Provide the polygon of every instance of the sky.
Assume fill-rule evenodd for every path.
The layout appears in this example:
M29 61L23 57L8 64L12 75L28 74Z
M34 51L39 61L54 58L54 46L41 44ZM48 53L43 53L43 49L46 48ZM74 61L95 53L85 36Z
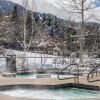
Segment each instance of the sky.
M46 1L55 5L58 5L55 3L58 3L56 2L60 0L40 0L42 1ZM96 6L99 7L100 7L100 0L88 0L90 1L94 1ZM8 1L12 1L18 3L22 0L10 0ZM30 0L30 1L31 1L32 0ZM36 1L37 0L35 0L35 1ZM66 0L66 1L67 1L68 0Z
M100 0L96 0L95 3L97 7L100 7Z
M46 0L49 2L55 5L57 5L56 2L60 0ZM93 0L94 1L96 6L99 7L100 7L100 0ZM92 0L88 0L91 1L92 1ZM68 0L66 0L66 1L67 1Z

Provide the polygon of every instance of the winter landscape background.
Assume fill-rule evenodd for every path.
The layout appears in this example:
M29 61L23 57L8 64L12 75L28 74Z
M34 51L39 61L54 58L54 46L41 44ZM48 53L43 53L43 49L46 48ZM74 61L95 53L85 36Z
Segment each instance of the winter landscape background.
M11 49L11 53L14 50L19 52L23 52L28 56L26 52L32 53L31 57L35 57L37 54L40 58L40 60L33 60L34 65L35 64L39 63L41 66L41 62L42 63L48 66L56 66L54 65L49 65L54 62L54 58L52 61L47 57L58 57L67 61L65 62L70 62L70 57L74 58L73 57L73 52L77 63L79 63L80 55L82 51L83 57L84 60L84 57L86 62L86 59L99 59L100 57L100 13L99 15L100 9L100 1L98 0L86 0L84 3L84 23L84 30L83 30L81 21L82 17L81 14L77 13L72 13L73 11L76 12L78 9L72 7L71 0L67 1L61 0L63 1L57 0L27 0L15 0L0 0L0 43L1 49L3 48L7 50ZM41 55L44 56L46 55L47 58L44 62L41 58ZM78 0L75 2L78 6ZM62 6L63 3L68 6ZM94 62L99 62L99 60L98 60Z

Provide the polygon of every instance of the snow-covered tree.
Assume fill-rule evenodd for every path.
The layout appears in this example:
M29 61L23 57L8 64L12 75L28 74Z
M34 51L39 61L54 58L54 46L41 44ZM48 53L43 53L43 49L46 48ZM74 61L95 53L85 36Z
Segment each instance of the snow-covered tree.
M72 21L73 20L76 21L81 22L80 27L81 25L80 30L79 37L80 51L80 63L84 62L82 60L82 58L84 50L84 41L85 27L84 29L85 23L86 21L91 19L93 15L94 14L91 14L89 10L94 9L95 8L93 0L58 0L58 4L65 10L70 17Z

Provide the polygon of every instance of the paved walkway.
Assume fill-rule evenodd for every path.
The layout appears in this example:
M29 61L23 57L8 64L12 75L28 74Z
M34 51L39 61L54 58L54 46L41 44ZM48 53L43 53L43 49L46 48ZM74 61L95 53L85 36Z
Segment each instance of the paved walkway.
M25 78L27 79L23 78L7 78L0 76L0 85L6 85L19 84L31 84L36 85L34 84L41 85L57 85L61 84L74 83L74 79L63 80L59 80L55 78L45 78L31 79ZM79 84L91 85L95 86L99 86L100 88L100 81L96 82L92 82L92 83L87 82L87 79L85 78L80 78L79 80Z

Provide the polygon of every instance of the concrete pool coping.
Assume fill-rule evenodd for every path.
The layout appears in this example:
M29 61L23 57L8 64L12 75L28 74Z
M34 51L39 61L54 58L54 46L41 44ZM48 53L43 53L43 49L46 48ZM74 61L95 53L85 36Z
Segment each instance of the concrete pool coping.
M43 86L48 85L54 86L52 85L58 85L65 84L74 83L74 80L72 79L64 80L60 80L53 78L54 79L47 78L33 79L27 79L23 78L25 79L21 78L7 78L0 75L0 86L11 85L23 84L26 85L45 85ZM25 98L13 97L6 95L4 95L0 93L0 99L3 100L41 100L39 99L35 99ZM83 84L84 85L98 87L100 90L100 82L95 82L91 83L87 82L88 81L84 78L85 79L80 79L80 83L78 84ZM81 100L100 100L100 98L96 98L90 99L92 98L88 99L84 98L85 99L78 99Z

